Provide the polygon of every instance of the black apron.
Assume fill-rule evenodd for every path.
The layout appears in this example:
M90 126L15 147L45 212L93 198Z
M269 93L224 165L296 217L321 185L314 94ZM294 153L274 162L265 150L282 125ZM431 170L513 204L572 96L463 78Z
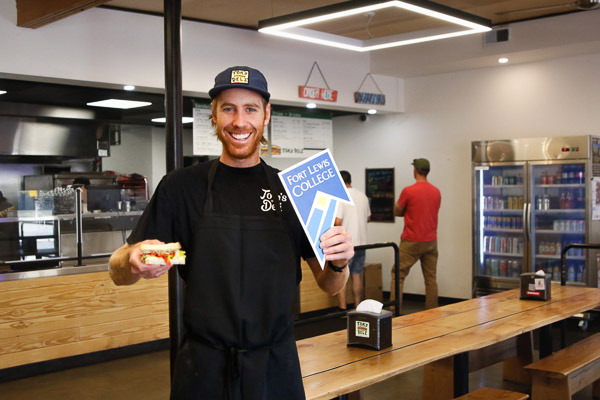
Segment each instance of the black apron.
M267 213L263 216L249 216L221 215L213 213L213 191L212 186L218 163L216 159L210 167L204 212L196 228L189 257L194 263L187 266L186 288L183 318L186 332L176 360L171 393L171 400L193 399L262 400L301 399L305 398L296 346L293 334L293 307L297 286L296 277L297 259L281 211ZM272 175L261 160L272 194L276 186Z

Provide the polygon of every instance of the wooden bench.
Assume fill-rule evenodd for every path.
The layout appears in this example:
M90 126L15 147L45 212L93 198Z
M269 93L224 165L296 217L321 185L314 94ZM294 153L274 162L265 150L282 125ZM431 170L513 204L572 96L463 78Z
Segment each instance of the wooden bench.
M460 400L458 399L467 400L524 400L529 399L529 395L521 393L506 390L491 388L483 387L485 388L480 388L472 392L457 398L454 400Z
M469 372L473 372L490 366L503 361L503 380L530 385L531 381L530 376L524 368L533 361L533 339L532 332L527 332L496 344L491 345L478 350L468 352ZM423 399L452 399L454 392L454 357L447 357L425 365L424 369L423 390Z
M553 354L525 367L532 374L532 399L570 399L574 393L593 383L593 397L600 397L600 333L597 333Z

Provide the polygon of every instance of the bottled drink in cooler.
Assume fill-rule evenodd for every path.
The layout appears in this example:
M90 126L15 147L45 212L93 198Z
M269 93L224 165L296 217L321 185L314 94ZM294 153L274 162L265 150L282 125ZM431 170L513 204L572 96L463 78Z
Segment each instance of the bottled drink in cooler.
M572 265L571 264L568 268L567 273L567 280L570 281L575 281L576 277L575 267Z
M580 264L577 266L575 280L578 282L583 282L583 275L584 265L582 264Z

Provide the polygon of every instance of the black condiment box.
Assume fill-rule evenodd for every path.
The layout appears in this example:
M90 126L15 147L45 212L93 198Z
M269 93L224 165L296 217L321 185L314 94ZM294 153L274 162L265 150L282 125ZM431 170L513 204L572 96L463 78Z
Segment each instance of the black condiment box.
M380 314L370 312L354 311L347 312L347 318L348 346L352 346L370 348L378 350L388 347L392 345L392 312L383 309Z
M538 275L535 273L522 273L520 276L520 299L535 300L547 300L551 299L551 274L546 274L543 276Z

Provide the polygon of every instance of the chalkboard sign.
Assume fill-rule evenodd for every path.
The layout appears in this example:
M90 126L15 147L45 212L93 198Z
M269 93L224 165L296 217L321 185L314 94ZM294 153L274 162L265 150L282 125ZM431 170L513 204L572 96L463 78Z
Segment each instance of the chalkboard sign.
M394 222L395 220L393 213L395 199L394 186L394 168L386 168L384 169L366 169L366 195L369 199L371 211L371 222Z

